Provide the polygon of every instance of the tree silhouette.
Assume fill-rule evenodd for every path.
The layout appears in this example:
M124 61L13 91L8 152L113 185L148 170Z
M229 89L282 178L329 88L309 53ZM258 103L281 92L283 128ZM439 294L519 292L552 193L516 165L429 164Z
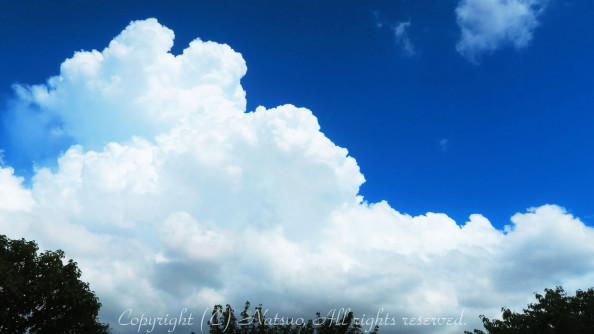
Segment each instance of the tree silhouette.
M590 287L587 291L577 290L575 296L567 296L562 287L558 286L554 289L545 289L545 296L535 293L537 303L531 304L521 313L512 312L509 308L502 308L502 320L490 320L483 315L479 316L488 334L510 334L514 333L531 334L563 334L567 333L578 334L589 334L594 333L594 289ZM486 334L481 330L476 329L472 332L465 331L465 334Z
M79 333L94 334L110 333L109 326L98 322L97 317L101 305L94 292L90 291L88 283L79 280L81 273L76 263L70 260L66 263L63 262L64 254L61 250L38 253L38 246L34 241L16 240L9 239L4 235L0 235L0 333L19 334L23 333L40 334L75 334Z

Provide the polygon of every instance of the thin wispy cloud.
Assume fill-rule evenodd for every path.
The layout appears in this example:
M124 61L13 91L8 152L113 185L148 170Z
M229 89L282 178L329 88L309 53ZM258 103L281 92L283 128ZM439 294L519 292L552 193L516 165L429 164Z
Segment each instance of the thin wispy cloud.
M19 86L13 113L36 109L29 117L58 118L61 132L77 142L57 158L57 168L38 168L28 188L9 166L0 167L0 229L10 237L36 240L45 249L61 249L75 259L103 304L101 317L123 333L137 330L118 326L120 314L131 307L136 314L176 314L184 306L201 312L217 303L241 304L247 300L264 304L279 312L298 317L343 306L374 317L380 307L397 317L459 317L464 309L464 328L448 326L430 328L433 333L455 333L480 326L478 315L497 316L501 306L525 306L534 292L561 283L569 290L586 286L594 279L594 229L556 205L543 205L514 215L505 230L496 229L486 217L473 213L466 222L456 222L442 212L413 216L400 212L385 201L370 203L358 192L365 179L354 157L324 134L312 110L289 105L246 111L246 94L240 82L248 68L242 56L227 45L195 39L179 56L170 53L175 34L154 19L133 22L101 51L79 51L61 64L59 73L44 84ZM426 333L428 328L410 326L410 333ZM22 123L13 123L17 133Z
M407 32L411 25L411 20L404 22L399 22L394 28L394 32L396 39L397 44L401 46L404 54L408 56L412 56L416 53L415 48L409 38Z
M441 148L442 151L446 151L448 147L449 141L447 138L443 138L439 140L439 144Z
M375 24L377 28L388 28L393 31L395 43L401 48L402 54L406 56L410 56L415 55L417 51L415 47L409 38L408 31L411 26L411 20L398 22L395 24L386 22L381 19L379 11L372 11L372 16L373 14Z
M380 19L379 11L375 10L371 11L372 15L373 15L375 24L377 28L381 28L384 26L384 22Z

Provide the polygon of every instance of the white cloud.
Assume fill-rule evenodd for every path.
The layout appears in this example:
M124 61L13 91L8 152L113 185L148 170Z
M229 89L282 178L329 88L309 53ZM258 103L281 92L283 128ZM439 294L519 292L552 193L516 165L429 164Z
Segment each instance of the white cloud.
M518 49L527 46L532 38L534 29L539 25L538 18L547 6L549 0L461 0L456 9L457 21L461 31L461 36L456 46L458 52L471 61L476 62L482 53L492 51L507 45L511 45Z
M168 54L174 34L155 20L135 21L102 52L79 52L62 65L60 74L44 85L17 88L21 103L36 106L40 117L60 117L64 131L78 141L61 156L55 169L38 168L28 190L9 167L0 169L0 230L13 238L35 239L46 249L62 249L77 262L103 303L102 318L115 324L120 314L128 308L144 314L173 314L188 306L198 314L215 303L231 303L238 308L246 299L285 314L310 316L337 307L353 307L358 313L375 314L380 307L396 316L459 317L463 309L468 327L479 326L478 314L497 315L501 306L525 306L533 292L562 283L571 288L586 288L594 276L594 230L556 205L546 205L515 216L506 231L496 230L483 215L472 215L467 223L460 226L445 214L434 213L413 217L396 211L385 202L368 203L357 193L364 179L355 160L324 135L310 110L288 105L245 113L245 94L239 82L246 69L242 57L226 45L196 40L179 57ZM462 332L460 327L430 328L436 332ZM428 332L422 326L410 332Z
M245 93L238 81L246 73L246 65L240 54L235 52L227 45L195 40L181 55L175 56L168 52L173 44L174 33L152 19L145 22L134 22L118 35L103 51L79 52L62 63L60 75L50 78L45 85L16 86L16 91L22 103L45 111L39 118L48 119L61 119L53 129L56 135L65 135L73 137L76 143L95 148L99 148L111 141L128 140L132 135L141 136L149 139L168 130L182 119L208 113L222 115L245 110ZM29 115L28 122L36 115Z
M22 187L23 178L14 176L14 171L11 167L6 168L0 167L0 212L7 211L30 211L34 203L30 192Z

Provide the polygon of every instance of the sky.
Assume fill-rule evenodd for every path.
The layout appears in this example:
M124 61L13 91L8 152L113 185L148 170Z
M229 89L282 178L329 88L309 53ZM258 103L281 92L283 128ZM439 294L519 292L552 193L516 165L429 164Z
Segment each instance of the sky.
M116 323L124 310L155 314L222 303L262 302L282 312L307 315L340 305L375 314L380 306L401 318L408 315L458 317L463 310L467 327L478 326L478 314L497 316L501 306L526 306L535 291L561 284L571 289L588 288L593 276L594 209L590 197L594 184L593 95L594 24L588 15L594 8L590 1L532 0L366 1L102 1L63 1L58 4L28 0L0 2L0 99L0 233L36 240L44 249L60 248L77 261L104 305L100 316L120 332L137 330ZM395 332L462 332L459 327L446 326L426 328L399 326Z

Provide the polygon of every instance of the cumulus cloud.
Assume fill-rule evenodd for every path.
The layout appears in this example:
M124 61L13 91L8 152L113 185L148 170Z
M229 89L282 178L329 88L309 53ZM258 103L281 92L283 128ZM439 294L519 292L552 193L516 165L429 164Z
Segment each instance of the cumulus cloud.
M15 177L13 168L4 168L0 166L0 211L30 211L30 210L34 203L30 192L22 187L23 177Z
M493 51L503 46L510 45L519 49L527 46L531 40L535 29L539 25L538 18L547 6L549 0L461 0L456 9L457 22L461 30L461 36L456 46L458 52L471 61L476 62L482 53Z
M80 51L63 63L59 74L41 85L17 87L18 104L14 112L35 108L33 117L58 119L62 131L77 142L60 155L54 168L38 167L28 189L10 167L0 168L0 230L13 238L36 239L44 249L62 249L79 263L84 276L103 303L101 318L113 324L118 332L137 332L136 328L117 326L119 316L129 308L138 316L176 314L185 306L199 314L216 303L262 302L273 311L292 316L309 316L343 306L374 317L380 307L398 319L400 327L387 328L383 331L460 333L461 327L402 327L402 317L459 317L463 309L466 328L478 325L478 313L496 317L501 306L524 306L536 291L561 283L569 289L586 287L594 277L594 231L560 207L550 204L514 215L505 231L495 229L485 217L475 213L462 225L439 212L414 217L397 211L385 202L367 203L358 191L364 179L355 160L323 134L312 111L290 105L246 112L245 94L239 82L246 69L242 56L226 45L195 40L177 57L169 53L175 35L153 19L133 22L102 51Z

